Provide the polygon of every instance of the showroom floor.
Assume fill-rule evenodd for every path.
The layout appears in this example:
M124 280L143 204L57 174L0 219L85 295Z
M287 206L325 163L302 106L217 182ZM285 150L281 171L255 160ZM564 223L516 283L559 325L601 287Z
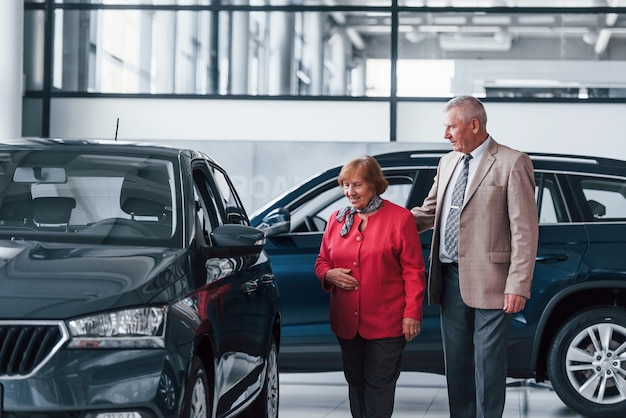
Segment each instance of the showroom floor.
M280 407L279 418L350 418L347 396L347 386L341 372L303 374L280 373ZM396 400L393 418L448 418L446 383L443 376L433 374L404 372L399 379L396 392ZM533 381L509 380L504 418L523 418L582 417L564 405L548 384L537 384Z

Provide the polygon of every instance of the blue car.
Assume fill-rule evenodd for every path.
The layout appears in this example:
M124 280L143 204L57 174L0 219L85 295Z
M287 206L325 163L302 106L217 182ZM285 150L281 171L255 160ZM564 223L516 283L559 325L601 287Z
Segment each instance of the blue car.
M531 296L524 310L514 316L509 345L509 376L515 378L533 378L538 382L549 381L564 403L585 416L623 418L626 414L626 162L601 158L530 153L535 169L537 207L540 220L540 238ZM319 371L342 370L340 349L328 323L329 295L323 292L313 268L327 220L332 211L347 204L337 181L340 166L319 174L279 196L253 214L251 224L265 230L267 237L266 250L271 259L282 296L282 345L279 366L282 371ZM431 188L442 151L391 152L377 157L390 185L384 197L408 208L420 205ZM406 345L403 370L444 373L439 313L439 307L425 305L421 335ZM428 231L420 234L425 260L429 257L432 232Z

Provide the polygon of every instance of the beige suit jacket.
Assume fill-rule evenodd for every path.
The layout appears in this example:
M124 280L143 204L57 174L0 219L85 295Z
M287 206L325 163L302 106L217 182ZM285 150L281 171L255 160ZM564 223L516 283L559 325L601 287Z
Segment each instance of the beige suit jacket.
M474 308L491 309L502 309L504 305L504 294L509 293L529 297L535 262L538 238L538 218L535 197L535 186L532 162L526 154L502 145L492 139L486 151L479 162L475 173L468 186L460 218L459 249L459 270L461 295L466 305ZM434 228L430 259L430 267L428 285L428 304L440 304L443 284L441 264L439 259L440 237L439 224L445 193L461 153L451 152L441 158L434 183L422 206L411 209L420 232Z

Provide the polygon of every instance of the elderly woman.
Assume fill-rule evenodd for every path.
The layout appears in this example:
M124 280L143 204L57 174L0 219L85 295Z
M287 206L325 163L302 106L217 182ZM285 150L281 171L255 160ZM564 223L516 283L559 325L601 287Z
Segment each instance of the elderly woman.
M323 290L330 292L330 325L338 340L342 350L344 374L349 386L350 409L354 418L390 418L393 411L396 383L400 373L402 356L406 343L420 334L425 281L422 251L414 219L409 210L380 197L389 185L374 157L364 156L348 162L341 170L338 181L350 205L332 214L325 232L315 267L315 273L322 282Z

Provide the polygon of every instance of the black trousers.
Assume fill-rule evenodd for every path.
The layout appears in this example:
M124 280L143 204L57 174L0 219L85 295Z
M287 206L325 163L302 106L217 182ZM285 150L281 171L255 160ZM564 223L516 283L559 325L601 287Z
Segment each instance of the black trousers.
M507 358L507 342L512 316L499 309L479 309L467 307L460 296L458 266L443 266L443 272L445 283L441 312L442 332L450 412L450 418L500 418L503 414L506 392Z
M391 417L394 405L396 384L400 374L402 356L406 343L404 336L395 338L366 340L358 335L353 340L338 339L342 350L344 374L349 386L349 397L351 414L353 418L387 418Z

